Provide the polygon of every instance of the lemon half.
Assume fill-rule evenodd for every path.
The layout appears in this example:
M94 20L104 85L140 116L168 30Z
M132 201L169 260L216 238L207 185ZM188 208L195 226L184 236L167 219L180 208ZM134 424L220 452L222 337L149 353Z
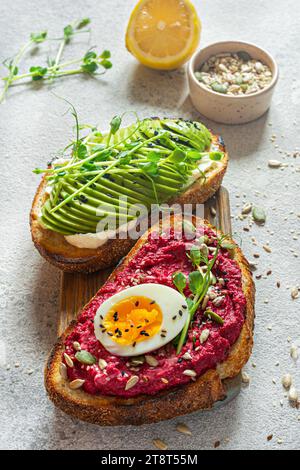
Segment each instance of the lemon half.
M196 11L192 3L188 0L140 0L134 9L130 17L126 33L126 47L141 63L151 68L168 70L178 68L188 60L195 50L199 42L201 30L201 24Z

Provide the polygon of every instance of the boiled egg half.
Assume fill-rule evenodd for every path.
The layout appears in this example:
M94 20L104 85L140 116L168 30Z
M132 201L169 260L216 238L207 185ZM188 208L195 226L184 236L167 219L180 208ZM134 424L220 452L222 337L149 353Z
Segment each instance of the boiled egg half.
M161 284L147 283L128 288L114 295L101 304L96 313L94 320L94 326L95 336L100 342L111 354L119 356L132 356L144 354L159 348L173 340L183 328L188 316L188 306L182 295L174 289Z

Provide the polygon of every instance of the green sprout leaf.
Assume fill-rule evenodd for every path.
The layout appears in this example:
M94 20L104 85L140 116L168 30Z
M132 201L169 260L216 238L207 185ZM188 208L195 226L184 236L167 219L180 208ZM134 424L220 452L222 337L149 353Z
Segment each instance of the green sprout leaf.
M139 164L139 166L142 170L144 172L151 176L157 176L158 174L158 166L156 162L150 161L151 162L143 163Z
M171 154L168 159L173 162L175 163L179 163L184 161L186 158L186 153L178 148L176 148Z
M121 125L122 119L120 116L114 116L111 121L110 124L110 133L114 135L119 129Z
M198 293L200 290L202 286L203 282L203 277L200 271L194 271L189 274L189 287L191 291L194 295Z
M35 33L31 33L30 38L34 43L41 43L45 41L47 37L47 31L42 31L44 32Z
M223 158L224 154L221 152L215 151L217 152L211 152L209 153L209 157L210 159L215 161L219 161Z
M70 25L68 25L63 29L64 39L67 41L71 40L70 39L73 35L74 34L74 30L73 26L69 24Z
M48 68L39 66L34 66L29 68L29 70L32 75L32 80L35 81L40 80L47 74L48 70Z
M91 22L90 18L83 18L83 20L82 18L76 26L77 31L78 30L83 28L91 23Z
M201 261L201 253L199 247L196 245L194 245L191 247L190 254L188 255L194 266L199 266Z
M182 272L178 272L173 275L173 283L180 293L183 295L183 290L185 289L187 282L186 277Z

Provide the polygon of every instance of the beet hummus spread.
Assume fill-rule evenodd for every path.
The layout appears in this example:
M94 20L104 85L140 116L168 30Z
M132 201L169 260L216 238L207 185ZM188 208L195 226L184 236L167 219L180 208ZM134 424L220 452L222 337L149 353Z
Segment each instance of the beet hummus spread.
M204 317L201 308L197 311L190 326L187 341L178 356L175 347L172 342L147 354L155 359L152 366L145 361L139 364L134 363L134 358L115 356L108 352L97 339L94 332L94 316L102 302L125 288L144 283L159 283L174 288L172 276L175 272L180 271L187 275L194 269L186 253L191 241L184 238L178 239L172 231L168 234L159 234L155 237L149 236L147 241L123 270L116 275L115 279L107 283L101 288L92 301L82 312L74 329L65 342L65 351L73 361L74 366L67 368L68 380L85 379L82 389L87 393L123 397L134 397L142 394L153 395L176 386L184 385L202 374L227 358L230 348L239 336L245 319L246 300L242 288L241 271L236 261L231 259L228 250L221 248L218 254L212 271L217 281L210 289L210 299L207 305L225 321L222 325ZM98 361L92 365L81 364L75 357L74 342L78 342L82 349L92 354ZM209 236L209 246L214 248L217 244L215 231L205 227L197 228L196 236ZM125 390L126 384L133 375L138 382L132 388ZM209 329L209 335L205 342L199 340L203 329ZM101 367L97 364L99 359L103 359ZM221 302L212 302L217 296ZM184 294L189 295L188 287ZM186 370L195 372L186 374Z

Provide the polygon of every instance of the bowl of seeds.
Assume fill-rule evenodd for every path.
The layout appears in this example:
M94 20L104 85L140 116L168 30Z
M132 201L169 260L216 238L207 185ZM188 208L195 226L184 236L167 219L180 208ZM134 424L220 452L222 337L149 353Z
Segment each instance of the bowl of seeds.
M212 44L196 52L193 56L188 67L188 77L191 100L198 111L205 116L214 121L229 124L239 124L252 121L263 115L270 106L274 88L278 79L278 67L273 57L265 50L253 44L240 41L225 41Z

